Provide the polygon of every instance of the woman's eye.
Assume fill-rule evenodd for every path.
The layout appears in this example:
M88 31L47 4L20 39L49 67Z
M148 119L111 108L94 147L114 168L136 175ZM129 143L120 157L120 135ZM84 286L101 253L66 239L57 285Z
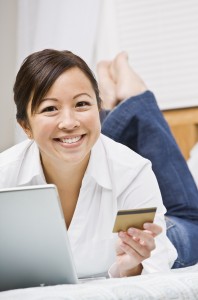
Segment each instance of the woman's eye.
M49 106L45 108L41 111L44 112L52 112L57 110L58 109L54 106Z
M86 101L81 101L77 103L76 106L79 107L83 107L90 106L90 103Z

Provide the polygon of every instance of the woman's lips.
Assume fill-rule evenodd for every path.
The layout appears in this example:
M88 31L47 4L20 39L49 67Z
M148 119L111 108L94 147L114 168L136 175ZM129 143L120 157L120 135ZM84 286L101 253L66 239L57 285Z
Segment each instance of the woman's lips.
M75 137L65 138L59 139L61 142L69 144L75 143L79 141L82 137L83 136L77 136Z
M85 135L77 135L75 136L69 137L68 135L67 137L55 138L54 140L62 144L67 145L74 145L81 141Z

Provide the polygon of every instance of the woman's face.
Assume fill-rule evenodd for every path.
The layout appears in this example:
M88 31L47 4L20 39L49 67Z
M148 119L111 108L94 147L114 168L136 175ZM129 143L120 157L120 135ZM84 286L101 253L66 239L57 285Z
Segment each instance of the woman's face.
M101 130L98 107L95 93L89 80L81 70L77 68L73 68L66 71L59 76L41 102L35 113L31 115L31 100L28 106L27 112L29 124L29 128L24 128L27 134L27 130L31 136L37 143L40 150L43 163L54 162L55 164L62 163L79 163L89 158L90 151L98 138Z

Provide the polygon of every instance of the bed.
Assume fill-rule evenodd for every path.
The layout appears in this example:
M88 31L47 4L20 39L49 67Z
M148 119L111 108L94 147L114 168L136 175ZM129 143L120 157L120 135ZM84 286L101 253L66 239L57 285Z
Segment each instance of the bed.
M91 299L98 300L127 300L131 299L138 300L147 300L156 299L160 300L165 299L178 299L193 300L198 299L198 264L194 266L182 269L172 270L168 273L159 273L143 275L129 278L96 280L76 285L61 285L45 287L41 287L13 290L0 293L0 300L82 300L87 300Z

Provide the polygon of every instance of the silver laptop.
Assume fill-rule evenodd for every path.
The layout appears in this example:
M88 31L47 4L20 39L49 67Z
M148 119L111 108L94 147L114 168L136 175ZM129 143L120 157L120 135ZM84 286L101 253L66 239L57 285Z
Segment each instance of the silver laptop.
M11 289L31 287L43 285L69 284L74 284L79 282L77 276L72 255L63 214L57 191L55 185L44 185L40 186L32 186L6 189L0 190L0 291Z

